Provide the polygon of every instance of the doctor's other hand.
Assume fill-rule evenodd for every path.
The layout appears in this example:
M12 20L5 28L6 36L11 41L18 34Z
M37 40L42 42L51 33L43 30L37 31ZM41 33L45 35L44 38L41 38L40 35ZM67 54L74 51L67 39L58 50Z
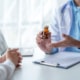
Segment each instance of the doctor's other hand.
M6 52L6 60L9 59L14 63L15 67L18 67L20 64L22 60L22 56L21 55L18 51L18 49L8 49Z
M48 36L48 38L46 39L43 38L43 32L41 32L37 35L36 40L36 41L40 49L44 51L45 53L49 53L50 52L52 48L50 46L49 48L47 47L50 43L51 45L51 33L49 31Z
M58 47L70 47L71 46L80 48L80 41L77 40L69 36L70 35L63 34L62 37L63 35L64 40L56 43L51 44L50 46L54 48L55 46L55 48Z

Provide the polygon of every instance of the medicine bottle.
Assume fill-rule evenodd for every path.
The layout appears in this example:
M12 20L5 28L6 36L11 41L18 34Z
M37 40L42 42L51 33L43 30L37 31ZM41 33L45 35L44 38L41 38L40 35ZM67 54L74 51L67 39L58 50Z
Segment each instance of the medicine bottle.
M49 31L48 26L45 26L43 30L43 39L48 39L48 37Z

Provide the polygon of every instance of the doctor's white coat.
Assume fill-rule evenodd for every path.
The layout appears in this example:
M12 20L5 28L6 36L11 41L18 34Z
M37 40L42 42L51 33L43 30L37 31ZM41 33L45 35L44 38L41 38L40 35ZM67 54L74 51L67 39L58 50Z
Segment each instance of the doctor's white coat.
M63 40L62 34L64 34L62 33L69 35L72 24L73 19L72 8L70 4L70 2L68 2L65 4L57 10L55 11L55 15L52 17L51 22L49 25L50 32L52 33L51 39L52 37L52 42L55 42ZM59 51L64 51L65 48L59 48Z

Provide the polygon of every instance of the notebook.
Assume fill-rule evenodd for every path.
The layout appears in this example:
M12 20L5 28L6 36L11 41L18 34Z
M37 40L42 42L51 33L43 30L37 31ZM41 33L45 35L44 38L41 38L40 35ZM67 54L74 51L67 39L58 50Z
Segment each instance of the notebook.
M79 63L80 63L80 53L70 52L61 52L51 55L46 55L45 57L38 60L33 61L34 63L43 65L55 67L67 69Z

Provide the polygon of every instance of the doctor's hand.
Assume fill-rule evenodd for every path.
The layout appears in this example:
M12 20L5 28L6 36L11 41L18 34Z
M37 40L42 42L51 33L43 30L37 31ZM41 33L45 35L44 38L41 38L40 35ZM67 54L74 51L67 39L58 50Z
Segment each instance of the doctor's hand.
M51 45L51 33L49 31L48 38L46 39L43 38L43 32L41 32L37 35L36 40L36 41L40 49L44 51L45 53L49 53L50 52L52 48L50 46L49 48L47 47L50 43Z
M61 35L64 37L64 40L56 43L51 44L50 46L54 48L55 46L55 48L58 47L70 47L71 46L78 47L79 49L80 45L80 41L77 40L65 34Z

